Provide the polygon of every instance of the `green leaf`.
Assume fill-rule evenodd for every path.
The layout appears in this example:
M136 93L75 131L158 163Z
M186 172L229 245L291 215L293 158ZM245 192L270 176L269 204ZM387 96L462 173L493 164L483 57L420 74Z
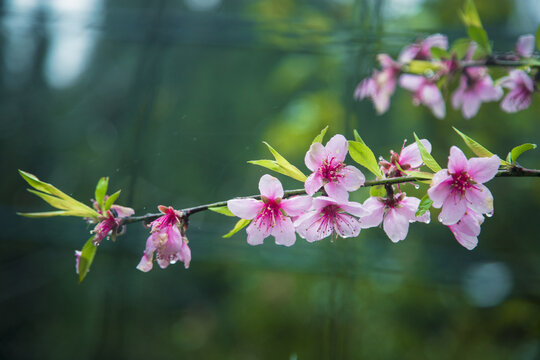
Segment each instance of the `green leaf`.
M471 43L471 40L468 38L461 38L454 41L451 48L450 53L455 53L458 59L460 59L464 58L468 51Z
M50 211L48 212L43 212L25 213L21 213L17 212L17 216L18 215L31 218L41 218L59 216L71 216L73 215L66 211Z
M266 142L263 142L268 148L273 155L276 161L268 160L258 160L248 161L248 163L261 166L293 178L304 183L307 178L301 171L291 164L282 156Z
M79 283L83 281L87 274L94 259L97 249L97 247L93 244L93 240L94 236L92 236L86 242L82 249L78 267Z
M536 38L536 46L539 51L540 49L540 26L538 26L536 33L535 40Z
M415 133L413 133L415 140L416 143L418 147L423 161L426 166L433 171L436 172L440 171L442 169L441 167L436 161L433 157L425 148Z
M98 214L95 210L69 196L50 184L40 181L35 175L19 170L20 175L35 189L41 192L32 192L41 197L47 202L51 201L61 205L60 210L70 210L70 214L68 215L75 216L97 218ZM60 202L50 198L55 197L64 201Z
M416 74L423 75L427 73L431 73L436 72L442 68L442 66L440 63L436 63L428 61L420 60L412 60L407 64L406 68L406 72Z
M536 149L538 145L529 143L524 143L526 144L523 144L513 148L510 153L511 163L514 164L520 155L525 152L529 150Z
M473 0L467 0L464 7L463 11L460 14L462 20L467 27L471 26L475 26L481 28L483 27L480 18Z
M465 143L474 154L480 157L490 157L494 155L493 153L488 150L476 141L471 138L460 131L457 128L453 127L453 128L460 136L464 141ZM506 165L510 165L507 162L501 159L501 164Z
M252 220L240 219L235 225L233 229L229 232L227 234L223 235L223 238L229 238L236 233L248 225L251 221Z
M109 196L104 205L104 209L103 207L104 212L105 212L111 208L111 207L115 202L119 196L121 192L121 190L118 190L118 191Z
M228 216L234 217L235 215L229 210L227 206L222 206L218 207L209 207L208 209L217 213L219 213Z
M416 211L416 216L420 216L427 212L431 207L433 203L433 202L429 197L427 193L426 195L424 195L420 202L417 212Z
M380 178L384 177L382 172L376 159L372 151L364 142L356 130L354 130L354 136L356 141L349 141L349 154L354 161L366 168L375 175Z
M491 54L492 50L490 45L489 40L487 33L483 28L475 26L469 26L467 29L468 34L470 38L478 44L480 48L484 50L487 54Z
M65 215L77 216L82 217L89 217L90 213L83 207L76 206L67 201L51 195L30 189L26 189L30 192L38 196L55 208L62 210L65 210L66 214Z
M420 171L402 170L402 172L403 172L409 176L416 177L420 179L422 179L431 180L434 176L434 174L432 173L424 172Z
M107 177L102 177L98 182L95 191L95 199L101 209L104 210L104 199L107 191L109 178Z
M383 185L375 185L377 186L372 186L370 189L370 196L375 197L385 197L386 195L386 191Z
M451 57L450 53L447 51L441 48L437 47L432 47L430 50L430 52L432 56L435 60L439 60L443 58L447 59Z
M318 143L322 143L323 140L328 128L328 126L326 126L321 132L320 134L315 137L312 143L312 144L318 142Z

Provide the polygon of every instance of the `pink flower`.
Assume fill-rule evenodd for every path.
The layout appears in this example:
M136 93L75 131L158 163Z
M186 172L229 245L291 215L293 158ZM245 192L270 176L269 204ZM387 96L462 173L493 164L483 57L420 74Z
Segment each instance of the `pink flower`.
M313 143L310 148L305 157L305 165L313 172L307 179L305 183L305 189L307 194L312 195L324 186L326 193L337 201L344 202L348 200L348 191L354 191L364 184L365 178L361 171L353 166L347 166L343 163L348 151L348 143L344 136L340 135L334 135L324 147L321 143Z
M269 175L263 175L260 180L259 185L262 201L249 198L241 199L233 199L228 201L227 205L230 211L235 215L243 219L253 220L246 230L248 236L247 242L252 245L257 245L262 244L264 239L270 235L274 236L276 244L290 246L294 244L296 240L295 230L290 216L299 216L310 208L312 199L308 196L299 196L288 199L283 199L284 194L282 186L278 179Z
M401 52L397 60L401 63L407 63L413 60L428 60L432 59L431 52L430 52L432 47L443 48L441 49L448 50L448 42L447 37L441 34L436 34L428 36L425 40L409 45L405 47Z
M374 70L372 77L364 79L357 87L354 94L355 99L359 99L360 100L366 97L370 97L375 106L377 113L381 114L387 111L390 103L390 98L395 91L397 81L397 77L401 70L401 65L393 60L386 54L379 54L378 59L382 67L382 71Z
M154 252L156 252L156 259L160 267L163 269L179 261L183 262L186 269L188 268L191 260L191 252L188 246L188 241L180 227L182 225L180 213L171 207L159 206L160 212L164 214L151 223L151 235L148 237L144 254L136 268L146 273L153 268L153 262Z
M106 216L100 215L99 218L101 220L95 227L92 232L95 234L93 241L93 244L96 246L100 245L101 241L108 236L115 236L115 232L121 223L120 219L115 217L111 210L106 211Z
M378 226L382 221L384 231L393 242L397 242L406 238L408 231L409 223L418 221L428 223L430 219L429 211L418 217L416 215L420 200L414 197L406 197L404 192L389 198L371 197L364 202L364 209L370 212L370 214L361 218L360 224L362 228L368 228Z
M468 119L476 115L482 102L495 101L499 100L502 96L503 92L500 86L494 86L492 78L489 75L486 67L472 67L464 69L463 75L461 77L459 86L452 96L452 104L455 110L456 109L462 108L463 116Z
M455 224L449 226L457 241L463 246L469 250L473 249L477 246L478 240L477 238L480 233L480 226L484 220L483 216L469 209L467 209L464 216Z
M497 173L500 163L500 159L497 155L487 158L472 158L468 160L460 149L453 145L450 150L450 154L448 164L448 169L442 169L434 175L428 194L432 201L435 208L443 208L439 216L439 221L446 225L451 225L456 224L464 215L468 208L469 209L480 214L489 213L493 213L493 198L488 188L482 184L492 179Z
M445 103L441 93L436 84L429 79L419 75L403 74L400 78L400 86L412 92L413 92L413 104L416 105L423 104L430 108L434 115L438 118L443 118L445 115Z
M394 177L407 176L400 169L404 170L415 171L423 164L423 161L420 152L416 143L407 146L403 146L400 155L390 150L391 156L390 162L383 159L379 163L381 166L381 170L387 178ZM419 140L426 150L430 153L432 148L430 142L426 139Z
M511 113L526 109L531 104L532 98L535 88L533 80L522 70L511 70L508 76L499 79L501 85L506 88L510 89L510 91L505 97L501 103L501 108L505 111Z
M528 35L523 35L518 38L515 49L516 53L522 57L528 58L532 56L534 50L535 42L535 36L531 34L526 34Z
M347 213L360 217L369 214L363 208L361 204L354 202L339 202L329 197L321 196L314 199L312 209L298 218L294 224L299 234L309 242L317 241L334 234L343 238L356 237L360 233L361 227L358 219L350 215L346 214Z

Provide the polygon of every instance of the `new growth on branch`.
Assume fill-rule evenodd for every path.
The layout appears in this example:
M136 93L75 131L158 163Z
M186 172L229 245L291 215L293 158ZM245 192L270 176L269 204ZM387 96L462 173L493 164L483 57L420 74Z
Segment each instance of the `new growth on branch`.
M188 269L191 259L187 236L189 217L199 212L207 210L240 219L225 238L230 237L246 227L247 242L252 245L261 245L266 237L273 236L277 245L292 246L299 237L311 243L330 237L334 239L357 237L364 228L381 227L393 243L406 239L410 223L418 222L430 223L430 208L440 208L439 222L447 226L461 245L470 250L476 247L484 217L493 215L493 196L484 184L497 176L540 176L540 170L526 169L515 163L519 156L526 151L536 148L535 144L523 144L512 149L504 161L463 133L455 129L476 156L468 160L457 146L451 146L447 167L443 169L431 155L431 143L426 139L420 139L414 134L415 142L408 146L404 143L400 152L390 151L390 158L377 161L372 151L355 130L354 140L348 141L342 134L335 135L323 146L326 127L314 140L305 156L305 165L312 172L308 177L265 142L275 160L256 160L251 162L304 183L303 189L285 191L277 178L268 174L262 176L259 182L260 195L236 198L225 201L183 209L176 209L170 206L158 206L160 213L136 216L133 209L115 204L121 191L108 195L108 177L98 180L92 207L83 204L53 186L24 171L19 172L33 189L28 189L54 207L57 211L19 214L27 217L76 216L95 226L81 251L75 251L77 273L81 282L87 275L99 245L107 238L114 239L125 232L125 225L141 222L151 229L143 255L136 268L147 273L153 268L154 259L162 269L179 261ZM349 193L362 190L370 187L368 199L361 203L350 201ZM406 186L424 186L425 194L421 199L406 195ZM347 155L375 176L375 180L367 180L363 172L354 166L346 164Z
M518 39L513 52L501 53L494 53L486 32L483 27L473 1L468 1L461 15L469 37L455 40L450 48L446 35L435 34L409 45L402 49L396 61L386 54L378 54L377 59L382 69L373 71L372 76L361 81L354 93L354 97L360 100L366 98L371 99L378 114L386 112L390 105L390 100L398 84L411 93L413 105L426 105L438 119L446 116L445 94L452 92L451 101L453 109L460 110L466 119L470 119L477 114L482 103L502 100L500 106L503 111L510 113L518 112L529 107L532 101L534 93L538 91L538 83L540 79L540 57L534 53L535 36L531 34L523 35ZM501 68L507 72L506 76L493 80L490 73L493 68ZM540 50L540 26L536 38L536 46Z

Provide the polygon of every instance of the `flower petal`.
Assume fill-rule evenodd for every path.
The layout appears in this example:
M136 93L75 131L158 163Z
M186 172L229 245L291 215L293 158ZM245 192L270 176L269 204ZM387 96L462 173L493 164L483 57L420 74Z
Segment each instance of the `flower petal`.
M322 163L327 157L327 153L325 147L320 143L316 142L311 145L309 150L305 156L305 163L308 169L312 171L316 171L320 167Z
M364 202L363 207L369 214L361 217L360 222L361 228L369 228L377 226L382 222L383 218L385 205L376 197L370 197Z
M348 143L345 137L341 134L337 134L330 139L327 143L325 147L327 154L328 158L335 157L335 161L340 162L344 161L348 151Z
M469 250L470 250L474 249L477 245L478 244L478 240L476 236L471 236L461 232L455 229L455 225L454 225L449 226L449 227L458 242L464 247Z
M403 148L400 154L399 161L399 165L409 164L411 168L416 168L420 167L423 161L417 144L413 143ZM432 147L430 143L427 139L421 139L420 141L430 154Z
M491 193L488 188L481 184L475 184L472 188L468 189L465 195L469 203L468 207L474 211L480 214L489 213L493 213L493 197Z
M523 57L531 57L533 53L534 49L535 40L535 36L531 34L526 34L528 35L523 35L519 37L515 49L518 54Z
M365 176L360 170L353 166L349 165L342 169L340 173L343 177L338 181L344 186L347 191L354 191L360 188L364 184L365 180Z
M273 199L282 198L284 193L282 185L280 181L276 178L270 175L266 174L260 178L259 186L260 194L265 197L269 199Z
M472 158L468 160L468 173L476 183L484 183L494 178L498 171L500 164L500 158L496 155L495 155L488 158L484 157L482 158L478 157Z
M246 232L248 236L247 238L247 242L251 245L259 245L263 243L264 239L270 235L270 232L268 231L268 227L264 226L260 226L260 222L256 222L254 221L247 227Z
M145 272L149 272L153 267L153 253L152 251L149 255L145 252L139 263L136 268L141 271Z
M468 162L466 157L462 151L456 146L451 146L448 164L448 171L453 174L459 173L463 171L468 171Z
M227 201L227 206L230 211L236 216L240 218L250 220L254 218L261 210L264 206L263 202L253 199L232 199Z
M464 98L463 101L463 105L462 110L463 116L467 119L469 119L475 116L478 112L481 105L481 100L479 96L477 94L469 92Z
M310 209L312 202L312 196L295 196L288 199L282 200L280 204L283 210L290 216L297 216L302 214Z
M305 189L307 194L311 196L317 192L323 185L323 177L317 172L315 172L308 176L308 177L305 182Z
M432 180L431 186L428 190L428 194L429 198L433 201L433 207L438 208L442 206L444 202L450 194L452 189L451 185L452 183L452 177L448 173L448 169L442 169L435 174Z
M364 208L365 207L361 204L356 202L349 202L341 204L340 203L340 207L348 213L358 217L366 216L370 214L370 212Z
M359 221L355 218L349 215L345 214L336 214L334 221L334 229L337 234L343 238L355 237L359 235L361 229Z
M344 186L340 183L337 183L331 182L324 185L324 188L328 195L332 198L339 202L347 202L348 200L349 194Z
M400 76L399 82L400 86L407 90L414 92L415 92L424 84L425 80L424 76L405 74L404 74Z
M391 208L386 214L384 218L383 224L383 228L388 237L394 242L397 242L405 239L408 232L409 224L408 219L397 212L396 209Z
M439 215L439 221L445 225L451 225L457 223L463 216L467 208L467 201L460 196L462 195L455 193L451 193L445 201L442 207L442 211Z
M275 238L275 243L279 245L290 246L294 244L296 240L296 236L294 227L292 222L290 218L286 217L281 220L276 222L276 225L272 229L271 233Z

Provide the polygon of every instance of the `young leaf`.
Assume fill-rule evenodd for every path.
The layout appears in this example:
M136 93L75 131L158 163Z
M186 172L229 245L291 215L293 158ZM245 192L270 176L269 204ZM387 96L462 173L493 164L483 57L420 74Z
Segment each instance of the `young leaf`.
M323 140L328 128L328 126L326 126L321 132L320 134L315 137L312 143L312 144L318 142L318 143L322 143Z
M510 153L511 163L514 164L520 155L529 150L536 149L538 145L529 143L524 143L526 144L523 144L513 148Z
M223 235L223 238L229 238L236 233L248 225L251 221L252 220L240 219L235 225L233 229L229 232L227 234Z
M490 157L494 155L493 153L492 153L480 144L454 127L452 128L457 132L474 154L480 157ZM510 164L501 159L501 164L504 165L508 165Z
M97 218L98 214L95 210L69 196L50 184L40 181L35 175L19 170L20 175L36 190L40 191L39 195L35 191L34 193L48 202L53 197L63 200L62 205L59 209L64 210L69 210L71 216L75 216Z
M304 182L307 178L301 171L291 164L282 156L266 142L263 142L268 148L274 157L277 163L282 169L282 173L302 182Z
M383 185L376 185L376 186L372 186L370 189L370 196L375 197L385 197L386 195L386 191Z
M487 33L483 28L475 26L469 26L467 29L468 34L470 38L478 44L480 48L482 48L487 54L491 54L492 50L490 45Z
M416 213L416 216L420 216L427 212L431 207L433 203L433 201L429 198L428 194L424 195L419 204L418 209Z
M458 59L460 59L464 58L468 51L471 43L471 40L468 38L461 38L454 41L451 48L450 53L455 53Z
M97 247L93 244L93 240L94 236L92 236L86 242L82 249L81 254L79 261L78 271L79 279L79 284L83 281L87 274L94 259L96 253Z
M354 161L366 168L376 176L382 179L383 174L375 157L372 151L364 142L356 130L354 130L354 136L356 141L349 141L349 154Z
M72 204L67 201L51 195L30 189L26 189L30 192L40 197L52 206L56 208L61 210L65 210L66 214L65 215L77 216L82 217L88 217L89 213L87 212L86 208L77 206Z
M218 207L209 207L208 209L217 213L219 213L228 216L234 217L235 215L229 210L227 206L222 206Z
M121 190L118 190L118 191L109 196L107 200L105 202L103 210L105 212L111 208L111 207L115 202L119 196L121 192Z
M450 53L443 49L438 47L432 47L430 50L430 52L432 56L435 60L439 60L444 58L447 59L451 57L450 54Z
M17 216L18 215L31 218L41 218L57 216L71 216L73 215L66 211L50 211L48 212L43 212L25 213L21 213L17 212Z
M481 28L483 27L479 16L475 5L473 0L467 0L466 2L463 10L460 14L462 20L467 27L472 26L478 27Z
M420 179L431 180L434 176L434 174L433 173L418 171L405 170L401 172L403 172L407 175L409 176L416 177Z
M441 64L428 61L420 60L412 60L407 64L407 68L406 71L415 74L423 75L427 73L428 72L436 72L442 68Z
M540 49L540 24L537 29L535 38L536 40L536 46L539 51Z
M101 209L104 210L104 199L107 191L109 178L107 177L103 177L101 178L100 178L97 184L95 191L95 199Z
M425 148L415 133L413 133L415 140L416 143L418 147L423 161L426 166L430 169L435 172L442 170L441 166L439 165L433 157Z

